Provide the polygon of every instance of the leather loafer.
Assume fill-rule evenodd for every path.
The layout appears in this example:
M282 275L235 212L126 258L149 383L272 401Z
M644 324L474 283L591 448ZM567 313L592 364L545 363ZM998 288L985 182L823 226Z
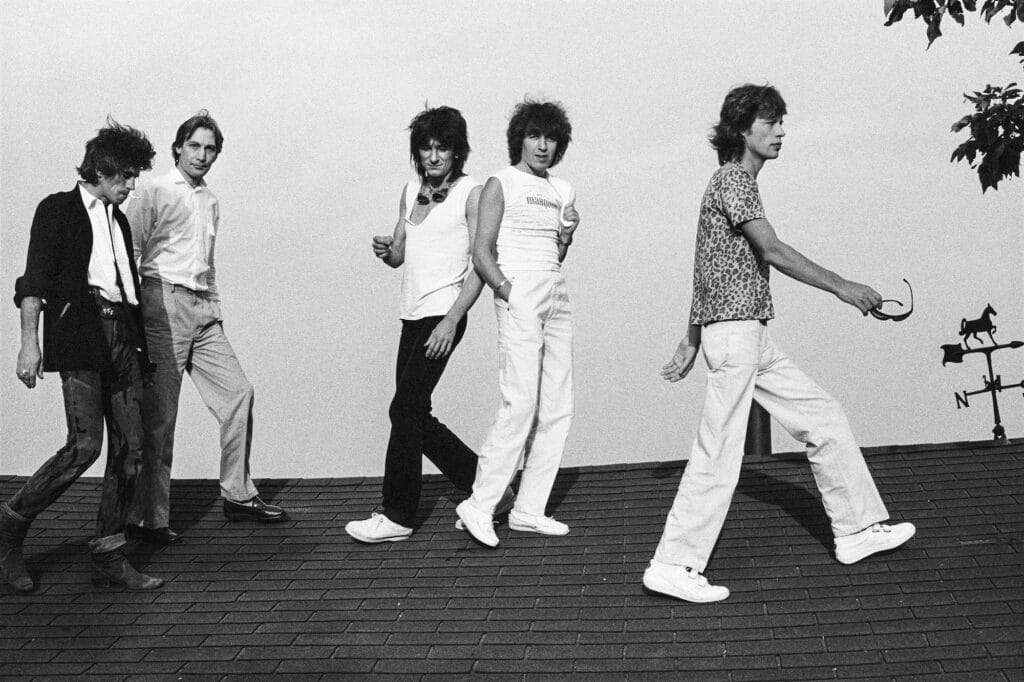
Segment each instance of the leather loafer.
M288 513L280 507L265 503L261 498L257 496L246 502L236 502L225 499L223 505L224 516L228 519L234 521L246 520L267 523L284 521L288 519Z
M128 524L125 531L127 536L149 544L164 545L176 544L182 541L182 536L168 527L156 528L149 528Z

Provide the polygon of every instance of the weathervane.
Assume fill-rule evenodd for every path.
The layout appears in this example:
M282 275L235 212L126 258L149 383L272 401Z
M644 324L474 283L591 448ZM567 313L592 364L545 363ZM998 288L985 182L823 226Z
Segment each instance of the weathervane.
M968 396L991 393L995 425L993 429L994 440L1006 442L1005 428L1002 426L997 396L1002 390L1020 387L1024 389L1024 380L1016 384L1004 385L1000 375L994 374L991 356L994 351L1009 348L1018 348L1024 345L1024 341L1014 341L1004 344L996 344L994 337L997 327L992 322L992 316L996 316L996 312L989 303L984 310L980 318L972 320L962 319L959 333L963 338L963 348L960 343L942 345L943 355L943 367L947 362L962 363L964 355L975 353L984 353L987 361L988 377L983 377L984 388L972 392L965 389L962 393L954 393L957 409L969 407ZM971 348L967 340L971 338L980 343L985 343L979 338L978 333L986 333L993 345Z

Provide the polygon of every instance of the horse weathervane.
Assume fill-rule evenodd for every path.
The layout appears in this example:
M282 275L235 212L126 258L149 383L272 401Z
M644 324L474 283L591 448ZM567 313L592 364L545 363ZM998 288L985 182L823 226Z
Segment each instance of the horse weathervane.
M947 362L962 363L964 355L975 353L985 353L988 370L988 377L982 377L985 388L955 394L957 409L969 407L968 396L991 393L995 425L993 429L994 440L1006 442L1005 430L1001 423L997 394L1003 390L1020 387L1024 389L1024 380L1016 384L1003 385L1000 375L994 374L991 356L996 350L1024 347L1024 341L1014 341L1004 344L997 344L994 338L997 327L992 322L992 317L997 314L989 303L984 310L980 318L972 320L962 319L959 333L963 338L963 348L960 343L942 345L943 355L943 367ZM993 345L970 348L967 339L971 338L980 343L985 343L979 338L978 333L986 333Z

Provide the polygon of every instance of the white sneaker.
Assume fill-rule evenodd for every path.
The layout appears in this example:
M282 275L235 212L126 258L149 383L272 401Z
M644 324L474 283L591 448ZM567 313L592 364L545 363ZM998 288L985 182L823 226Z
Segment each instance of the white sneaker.
M493 522L496 526L497 522L494 518L508 514L513 507L516 497L514 490L509 486L503 494L495 508L492 518ZM466 530L461 519L460 519L455 522L455 527L460 530Z
M727 587L710 585L703 575L692 569L652 560L643 577L643 584L648 590L690 602L701 603L717 602L725 599L731 595Z
M493 519L492 515L479 511L469 500L465 500L456 507L456 511L462 524L462 529L466 530L476 540L489 547L495 547L500 543L494 531Z
M836 538L835 542L836 558L841 564L853 564L873 554L894 549L908 541L917 532L915 527L912 523L906 522L891 526L884 524L877 523L857 533Z
M353 521L346 524L345 531L356 540L366 543L378 543L390 541L399 541L408 539L413 534L413 529L393 522L383 514L373 513L371 518L359 521Z
M558 536L567 535L570 531L569 526L550 517L527 514L514 509L509 514L509 527L514 530L538 533L544 535Z

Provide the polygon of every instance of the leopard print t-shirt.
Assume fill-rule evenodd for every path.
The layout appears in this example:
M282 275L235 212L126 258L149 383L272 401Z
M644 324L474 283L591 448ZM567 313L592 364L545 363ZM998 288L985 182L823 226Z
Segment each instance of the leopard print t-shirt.
M697 234L693 281L694 287L690 323L702 325L723 320L768 320L775 316L769 284L769 265L757 257L750 244L739 228L744 222L765 217L756 181L746 170L734 163L725 163L712 177L702 199Z

